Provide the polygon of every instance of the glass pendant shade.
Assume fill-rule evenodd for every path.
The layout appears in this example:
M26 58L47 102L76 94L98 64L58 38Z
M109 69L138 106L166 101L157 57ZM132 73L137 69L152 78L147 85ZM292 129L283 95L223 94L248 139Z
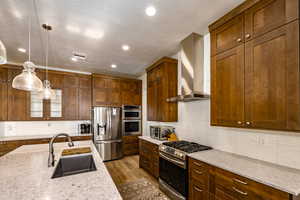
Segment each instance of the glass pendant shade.
M55 91L52 89L51 88L50 81L46 80L44 80L44 86L43 90L40 93L40 97L46 100L53 99L55 99Z
M7 58L6 49L4 45L0 39L0 64L6 64L7 62Z
M35 70L35 66L32 62L28 61L26 61L23 65L24 69L23 69L22 73L15 77L12 83L12 87L16 89L28 91L42 91L43 89L43 84L41 80L37 77L34 71Z

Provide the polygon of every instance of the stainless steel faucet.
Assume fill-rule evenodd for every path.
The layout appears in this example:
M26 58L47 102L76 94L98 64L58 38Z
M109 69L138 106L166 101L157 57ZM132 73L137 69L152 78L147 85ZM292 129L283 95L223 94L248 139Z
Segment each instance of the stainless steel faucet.
M74 146L74 142L73 144L71 137L66 133L61 133L59 134L58 134L52 137L52 138L49 144L49 152L48 163L48 167L54 166L55 162L55 158L53 144L56 138L62 136L64 136L68 138L68 146L70 147Z

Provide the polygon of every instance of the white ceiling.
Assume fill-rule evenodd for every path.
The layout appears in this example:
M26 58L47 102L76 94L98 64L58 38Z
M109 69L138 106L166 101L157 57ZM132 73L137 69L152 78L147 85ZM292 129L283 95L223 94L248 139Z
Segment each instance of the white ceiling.
M180 41L193 32L203 34L207 32L207 26L212 22L245 0L36 0L38 18L35 13L32 0L1 0L0 13L0 38L7 48L8 60L15 63L22 63L27 59L27 55L17 51L17 48L22 47L28 50L28 17L30 13L33 17L32 56L35 63L39 65L44 65L44 59L45 35L40 25L47 22L54 27L50 37L51 46L50 51L50 65L62 68L90 72L111 72L135 75L139 74L150 64L160 57L172 55L177 51ZM88 54L86 62L73 62L69 59L74 51ZM153 17L145 16L145 8L151 5L157 8L157 14ZM99 39L88 38L85 34L87 32L95 32L103 37ZM131 47L130 51L124 52L121 48L122 44L127 44ZM115 70L109 66L113 63L119 65ZM70 27L74 29L79 32L69 31Z

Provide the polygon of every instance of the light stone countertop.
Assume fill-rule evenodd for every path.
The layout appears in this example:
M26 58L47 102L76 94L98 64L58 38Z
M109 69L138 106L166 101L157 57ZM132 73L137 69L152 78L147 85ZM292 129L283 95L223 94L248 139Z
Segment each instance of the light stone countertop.
M258 182L291 194L296 196L300 194L300 170L295 169L274 164L238 155L217 150L208 150L189 154L188 156L206 163L226 170Z
M55 167L48 168L47 164L48 154L48 144L30 145L24 145L0 158L0 199L15 200L94 200L98 199L105 200L120 200L122 199L110 175L100 157L92 141L75 141L74 143L75 147L91 147L93 156L97 169L96 171L67 176L53 179L51 177L55 169ZM56 164L57 164L62 151L64 149L68 148L67 143L55 143L54 145Z
M19 140L23 140L38 139L51 138L55 135L57 134L52 134L48 135L48 134L46 135L32 135L16 136L8 136L0 137L0 141L10 141ZM71 136L92 136L91 132L90 134L81 134L75 133L73 134L68 134Z
M139 136L139 139L142 139L152 143L155 144L159 145L165 142L169 142L165 140L166 141L162 141L154 139L148 136Z

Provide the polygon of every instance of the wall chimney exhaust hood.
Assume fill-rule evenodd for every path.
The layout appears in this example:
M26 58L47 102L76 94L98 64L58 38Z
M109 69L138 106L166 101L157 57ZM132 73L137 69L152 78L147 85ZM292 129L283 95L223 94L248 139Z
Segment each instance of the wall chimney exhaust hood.
M181 92L178 96L166 99L169 102L188 102L193 101L204 100L209 99L209 95L204 93L204 43L203 36L193 33L181 42L181 48L179 57L178 61L181 68L181 72L179 76Z

